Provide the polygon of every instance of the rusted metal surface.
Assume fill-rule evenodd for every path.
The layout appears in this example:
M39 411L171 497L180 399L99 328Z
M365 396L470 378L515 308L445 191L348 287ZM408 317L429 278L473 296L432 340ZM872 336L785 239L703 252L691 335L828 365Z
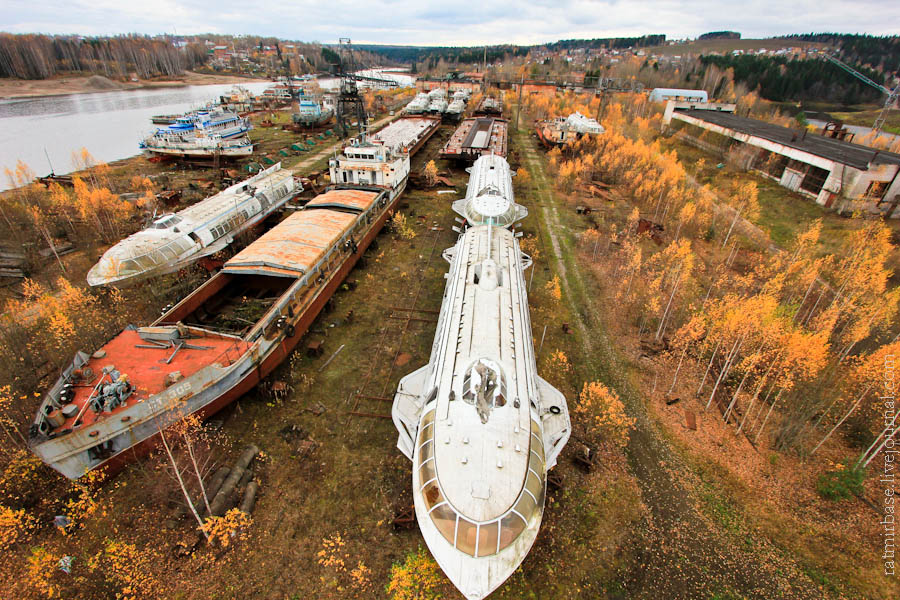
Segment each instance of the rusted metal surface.
M444 158L458 159L462 158L473 159L485 154L493 154L505 157L507 153L507 136L508 122L503 119L484 117L464 119L442 150L440 155Z
M379 194L375 192L345 189L332 190L318 196L305 205L308 208L345 208L359 211L361 212L366 210L374 204Z
M355 394L359 398L368 399L378 401L389 402L393 402L393 398L389 398L360 394Z
M227 262L223 270L227 273L253 273L278 276L299 277L308 272L328 250L357 221L357 215L332 211L303 210L295 213L240 252Z
M685 412L685 426L689 429L693 431L697 431L697 422L696 415L693 411L686 409Z

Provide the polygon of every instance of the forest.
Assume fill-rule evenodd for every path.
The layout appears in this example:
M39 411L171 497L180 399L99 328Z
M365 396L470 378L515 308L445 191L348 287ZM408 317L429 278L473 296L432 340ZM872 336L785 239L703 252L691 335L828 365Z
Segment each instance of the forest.
M862 64L888 72L895 72L900 69L900 36L875 36L859 34L816 33L781 36L787 39L796 39L802 41L820 42L836 46L840 51L841 57L845 60Z
M61 73L90 73L112 78L123 79L135 72L141 78L179 75L185 70L204 64L207 58L205 48L198 45L189 45L183 49L179 49L169 42L136 35L127 35L111 37L53 36L35 34L17 35L0 33L0 77L15 77L23 79L45 79Z
M713 65L723 70L733 68L735 82L744 83L749 90L759 88L760 95L770 101L813 100L840 103L847 105L869 102L878 102L881 98L880 92L858 80L835 65L824 60L790 59L781 56L729 55L705 55L700 57L701 64L705 67ZM856 68L878 83L884 83L884 76L869 68L857 66Z

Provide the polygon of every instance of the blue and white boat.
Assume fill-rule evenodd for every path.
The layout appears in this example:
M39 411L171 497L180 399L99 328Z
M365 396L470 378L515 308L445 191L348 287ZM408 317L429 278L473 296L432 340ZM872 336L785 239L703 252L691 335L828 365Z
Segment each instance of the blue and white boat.
M333 108L324 102L324 100L301 96L298 111L292 114L292 118L293 122L299 125L307 127L312 127L324 124L330 120L334 113Z
M211 157L217 155L225 157L247 156L253 153L253 145L246 133L252 128L249 120L231 112L219 109L194 111L177 118L172 124L164 128L160 128L140 142L140 147L148 156L163 155L178 157Z

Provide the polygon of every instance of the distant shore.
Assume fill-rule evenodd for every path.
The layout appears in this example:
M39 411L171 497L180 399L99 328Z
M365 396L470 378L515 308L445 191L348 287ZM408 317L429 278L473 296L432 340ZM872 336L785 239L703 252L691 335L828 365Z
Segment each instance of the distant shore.
M178 78L159 80L142 80L135 82L122 82L108 79L99 75L87 76L63 76L41 80L31 80L0 78L0 99L10 99L100 92L122 90L176 87L198 85L256 83L270 81L265 79L223 75L206 74L186 72Z

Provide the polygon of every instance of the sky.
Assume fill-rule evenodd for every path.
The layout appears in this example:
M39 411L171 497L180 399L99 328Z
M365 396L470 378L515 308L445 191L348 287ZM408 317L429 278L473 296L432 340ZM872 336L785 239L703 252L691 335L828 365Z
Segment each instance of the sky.
M900 35L900 0L750 0L556 0L515 1L511 0L317 0L0 0L0 32L100 35L127 33L155 34L164 33L190 34L205 33L265 35L294 40L336 43L339 37L350 37L354 43L413 45L476 45L507 43L527 45L572 38L621 37L663 32L669 39L693 38L707 31L732 30L741 32L744 38L772 37L778 34L831 31L880 35Z

